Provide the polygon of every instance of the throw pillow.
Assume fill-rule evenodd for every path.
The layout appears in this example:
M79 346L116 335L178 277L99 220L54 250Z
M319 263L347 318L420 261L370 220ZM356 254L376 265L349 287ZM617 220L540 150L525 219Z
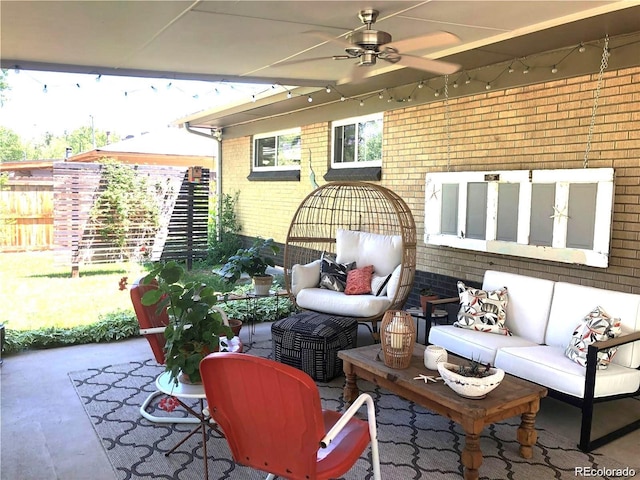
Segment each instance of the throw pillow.
M457 321L453 323L455 326L484 332L506 335L511 335L511 333L505 325L506 317L506 310L508 302L508 291L507 287L503 287L497 290L489 291L468 287L463 282L459 281L457 285L460 301L460 308L457 317Z
M336 291L343 292L346 286L347 276L347 272L355 267L355 262L341 264L336 262L334 258L330 255L323 253L321 261L320 283L320 287Z
M376 296L385 296L387 293L387 286L389 281L391 277L391 274L382 276L383 275L378 275L374 273L371 279L371 293Z
M619 336L621 333L621 323L619 318L613 318L598 305L596 308L586 315L583 321L578 325L573 333L571 340L565 351L565 355L579 364L586 367L588 346L595 342L606 340ZM617 346L597 352L597 369L606 369L617 351Z
M371 287L371 279L374 268L372 264L361 268L351 270L347 272L347 279L344 293L348 295L356 295L369 294L372 292Z

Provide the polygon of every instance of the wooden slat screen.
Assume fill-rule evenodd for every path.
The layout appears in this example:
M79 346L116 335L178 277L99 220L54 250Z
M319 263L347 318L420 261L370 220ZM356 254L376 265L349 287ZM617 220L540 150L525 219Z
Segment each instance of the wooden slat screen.
M101 172L103 165L91 163L60 163L54 165L54 250L56 262L74 266L84 263L104 263L139 258L141 245L151 246L150 260L183 259L190 263L193 259L206 257L207 241L209 178L209 169L204 169L200 183L187 183L187 168L181 167L147 166L135 166L136 173L145 177L148 186L155 190L160 212L160 226L153 231L132 226L127 232L127 246L123 249L99 233L99 227L90 220L90 212L101 191L107 186Z

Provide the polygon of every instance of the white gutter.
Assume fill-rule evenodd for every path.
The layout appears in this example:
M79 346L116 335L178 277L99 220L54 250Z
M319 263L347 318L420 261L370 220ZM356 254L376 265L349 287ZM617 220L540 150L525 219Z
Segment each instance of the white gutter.
M187 132L197 135L212 139L216 141L216 191L217 201L216 224L216 237L219 241L221 237L221 225L222 207L223 203L222 198L222 150L221 146L222 130L211 128L209 133L202 132L191 127L189 122L184 122L183 126Z

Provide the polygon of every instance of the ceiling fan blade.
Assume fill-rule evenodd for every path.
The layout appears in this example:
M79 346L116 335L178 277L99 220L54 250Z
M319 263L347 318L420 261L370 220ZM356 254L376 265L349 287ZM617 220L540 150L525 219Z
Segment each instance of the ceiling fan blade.
M442 75L452 74L458 71L461 67L460 65L442 61L409 55L401 55L397 61L393 62L403 66L426 71Z
M362 82L365 78L367 71L368 66L363 66L358 63L356 63L352 69L349 77L346 81L346 83L353 84L357 84Z
M399 53L408 52L446 45L460 42L460 38L455 35L448 32L440 31L416 37L409 38L384 45L385 48L389 47L396 49Z
M352 59L354 58L347 55L337 55L335 56L317 57L285 61L272 64L271 67L275 67L288 66L300 64L317 61L324 60L332 60L330 59L337 60Z
M303 32L308 35L314 36L320 39L338 44L346 48L359 48L358 46L351 43L343 38L337 38L327 32L314 30L312 31Z

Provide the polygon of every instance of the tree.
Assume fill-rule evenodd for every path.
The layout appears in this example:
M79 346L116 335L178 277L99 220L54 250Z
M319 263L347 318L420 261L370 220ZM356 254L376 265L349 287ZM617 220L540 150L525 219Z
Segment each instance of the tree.
M8 70L4 69L3 69L1 70L0 71L0 106L3 106L5 101L6 101L5 91L10 90L10 87L6 79L8 74Z
M19 135L7 128L0 126L0 161L19 161L25 159L25 152Z

